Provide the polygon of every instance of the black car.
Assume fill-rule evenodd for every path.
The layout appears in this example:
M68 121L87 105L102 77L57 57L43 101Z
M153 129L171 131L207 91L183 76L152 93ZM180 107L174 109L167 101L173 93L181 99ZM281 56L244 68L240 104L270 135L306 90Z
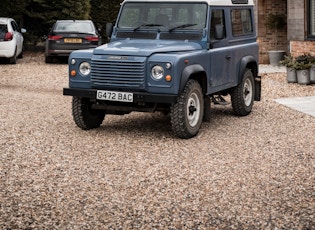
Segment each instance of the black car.
M45 63L51 63L55 57L69 56L71 52L75 50L84 49L95 48L101 44L101 39L99 34L95 27L94 23L90 20L58 20L53 26L48 35L46 40L45 51Z

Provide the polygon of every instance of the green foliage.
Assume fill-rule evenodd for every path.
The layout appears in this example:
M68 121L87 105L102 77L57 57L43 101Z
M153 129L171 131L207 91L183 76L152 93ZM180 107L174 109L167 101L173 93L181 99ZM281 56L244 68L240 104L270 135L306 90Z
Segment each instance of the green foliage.
M302 70L311 68L311 67L314 63L315 62L315 58L312 56L308 54L305 54L301 55L297 57L296 56L295 62L293 66L294 69L298 70Z
M273 14L271 13L267 15L266 21L266 25L268 29L273 30L279 30L283 29L286 25L287 23L286 18L287 20L287 16L284 14Z
M122 0L114 0L110 1L98 0L91 0L91 6L90 17L93 21L97 28L100 30L102 37L106 38L105 33L106 29L105 28L106 23L109 22L114 23L117 17Z
M284 60L280 61L279 63L280 65L285 66L291 68L294 66L295 62L294 58L290 55L286 56L285 56Z

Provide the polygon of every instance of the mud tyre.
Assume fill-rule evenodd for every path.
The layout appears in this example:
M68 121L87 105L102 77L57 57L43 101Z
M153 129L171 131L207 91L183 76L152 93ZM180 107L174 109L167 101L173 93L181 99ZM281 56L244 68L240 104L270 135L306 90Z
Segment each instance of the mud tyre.
M105 111L92 109L90 100L88 98L74 97L73 96L72 103L72 113L74 121L78 127L79 127L84 130L87 130L97 128L101 125L105 117Z
M186 85L183 91L179 96L176 103L171 107L171 112L170 112L172 128L175 135L180 138L187 139L195 136L199 131L200 127L202 123L204 110L204 98L202 90L200 85L197 81L193 80L189 80Z
M246 69L241 82L239 85L232 89L231 94L231 99L232 105L235 115L240 116L244 116L248 115L251 111L253 106L254 101L255 91L254 79L252 71L250 69Z

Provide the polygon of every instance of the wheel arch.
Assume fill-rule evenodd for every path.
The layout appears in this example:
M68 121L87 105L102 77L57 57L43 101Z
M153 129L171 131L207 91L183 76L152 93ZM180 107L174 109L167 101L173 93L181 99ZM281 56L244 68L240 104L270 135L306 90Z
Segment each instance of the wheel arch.
M193 79L197 81L200 85L204 94L207 92L207 76L206 72L203 67L199 64L193 64L195 65L190 65L184 68L183 72L182 73L179 91L179 95L184 89L186 84L189 79Z
M252 72L255 79L258 75L258 67L257 60L252 56L245 56L241 59L240 64L238 80L238 85L242 80L243 76L246 70L246 69L250 69Z

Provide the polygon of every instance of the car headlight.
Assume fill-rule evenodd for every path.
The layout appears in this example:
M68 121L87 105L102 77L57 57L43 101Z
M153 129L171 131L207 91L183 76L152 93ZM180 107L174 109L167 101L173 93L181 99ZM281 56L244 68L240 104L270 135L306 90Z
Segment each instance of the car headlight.
M89 75L91 71L91 67L90 63L86 62L82 62L79 67L79 70L82 75L85 76Z
M163 78L164 74L164 68L162 66L156 65L151 69L151 76L154 78L152 79L159 80L162 78Z

